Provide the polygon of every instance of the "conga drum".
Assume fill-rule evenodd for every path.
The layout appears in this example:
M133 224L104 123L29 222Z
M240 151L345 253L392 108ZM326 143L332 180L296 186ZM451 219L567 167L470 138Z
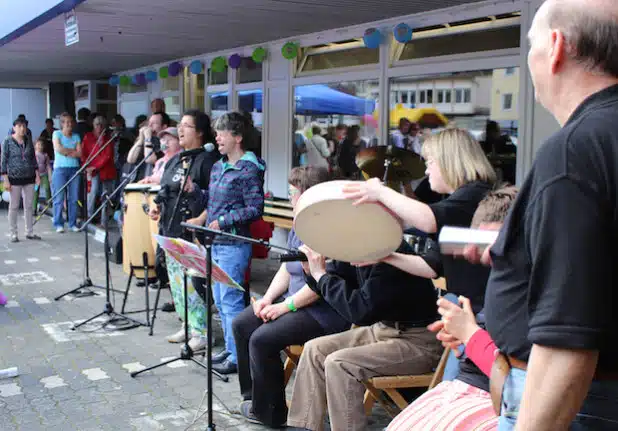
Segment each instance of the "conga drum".
M328 258L348 262L362 262L382 259L397 249L401 244L403 237L403 228L398 218L383 205L376 203L353 205L354 201L343 197L342 188L353 181L330 181L313 186L303 193L297 203L294 229L299 239L310 248Z
M153 235L159 235L159 221L150 219L149 218L150 237L151 235L153 249L156 253L157 246L157 242ZM148 199L148 207L151 208L155 206L155 202L154 201L158 192L162 189L160 185L154 185L150 187L149 192Z
M131 266L133 266L133 274L139 278L151 278L155 277L154 267L155 261L155 255L151 238L150 224L150 220L144 208L148 201L148 193L151 186L144 184L138 184L134 183L126 186L124 190L124 212L123 235L123 269L125 273L130 274ZM148 266L152 267L147 276L144 275L143 264L143 253L148 254Z

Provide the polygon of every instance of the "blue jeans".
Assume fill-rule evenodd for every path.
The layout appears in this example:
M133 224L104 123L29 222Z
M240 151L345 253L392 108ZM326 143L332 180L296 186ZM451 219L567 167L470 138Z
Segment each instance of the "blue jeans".
M67 195L67 200L68 222L70 228L75 227L77 223L77 203L79 198L80 180L78 175L63 192L55 196L53 204L53 224L56 228L60 227L64 227L63 210L64 206L65 192ZM78 168L57 168L53 171L52 178L52 189L54 193L66 184L71 177L77 172Z
M606 431L618 429L618 381L611 381L593 381L583 405L570 427L570 431ZM519 369L512 369L505 383L503 391L502 409L497 431L510 431L514 429L525 384L526 372Z
M225 348L230 354L227 359L232 363L237 364L237 354L232 326L232 322L236 316L240 314L245 308L244 295L242 291L216 282L213 286L213 299L221 318L221 322L224 334ZM214 244L212 250L213 260L233 279L239 284L243 284L245 273L249 265L252 253L252 248L251 244L245 243L234 243L232 244Z

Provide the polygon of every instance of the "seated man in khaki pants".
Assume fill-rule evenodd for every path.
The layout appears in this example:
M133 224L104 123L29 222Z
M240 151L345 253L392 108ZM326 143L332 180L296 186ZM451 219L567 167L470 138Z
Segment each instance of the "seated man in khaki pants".
M355 268L346 263L334 262L327 272L324 258L304 246L299 249L307 254L309 262L303 266L312 274L307 279L308 285L347 320L363 326L341 333L317 338L306 343L298 366L288 418L288 426L302 429L321 430L324 426L324 419L327 407L332 430L358 430L366 428L366 417L363 406L364 386L362 381L378 376L421 374L431 372L438 362L442 347L433 334L425 327L437 317L436 305L437 295L431 280L414 276L388 264L380 263L365 267ZM404 243L398 251L411 252L410 247Z

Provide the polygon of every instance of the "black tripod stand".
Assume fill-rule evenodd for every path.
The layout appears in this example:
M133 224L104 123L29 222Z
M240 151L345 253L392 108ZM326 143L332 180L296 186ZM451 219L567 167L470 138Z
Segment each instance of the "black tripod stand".
M70 294L74 294L79 297L93 296L95 293L88 288L92 287L101 289L105 289L105 286L94 285L90 277L89 270L89 235L87 230L84 230L85 254L85 270L84 279L79 286L54 298L57 301ZM42 216L49 207L55 196L61 193L69 186L72 181L85 171L95 158L113 142L116 140L118 134L114 133L110 139L98 149L95 153L91 154L83 165L66 184L59 189L48 201L46 206L42 211L35 221L35 223L39 221ZM84 195L87 196L87 180L86 175L84 175L83 182ZM84 214L87 214L87 203L84 207ZM84 291L81 289L87 289Z
M122 329L130 329L139 326L147 326L146 324L114 311L110 296L111 288L110 289L111 277L109 266L109 245L108 241L109 231L109 224L107 216L107 208L113 198L104 193L103 195L102 214L102 218L105 232L104 237L105 260L106 286L105 284L106 296L106 302L102 312L72 327L72 331L101 316L106 315L108 316L108 320L102 324L103 328L111 323L121 321L130 322L128 326L123 326ZM96 212L88 222L87 221L81 229L85 228L96 215Z

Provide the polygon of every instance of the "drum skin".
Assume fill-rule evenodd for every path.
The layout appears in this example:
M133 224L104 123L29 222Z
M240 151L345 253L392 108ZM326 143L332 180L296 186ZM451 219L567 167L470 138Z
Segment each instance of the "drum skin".
M155 262L155 256L150 228L150 219L143 209L143 204L147 202L147 198L146 194L150 188L150 185L134 184L128 184L124 190L124 211L123 234L123 269L126 274L130 274L130 265L134 266L134 275L139 278L144 278L143 261L143 252L147 253L148 257L148 265L154 267L149 271L148 278L155 278L154 266Z
M295 231L300 240L310 248L328 258L348 262L364 262L382 259L392 253L400 246L403 236L403 230L400 220L382 205L377 203L368 203L354 206L353 200L344 198L342 192L343 186L353 181L331 181L313 186L302 194L296 206L294 224Z

